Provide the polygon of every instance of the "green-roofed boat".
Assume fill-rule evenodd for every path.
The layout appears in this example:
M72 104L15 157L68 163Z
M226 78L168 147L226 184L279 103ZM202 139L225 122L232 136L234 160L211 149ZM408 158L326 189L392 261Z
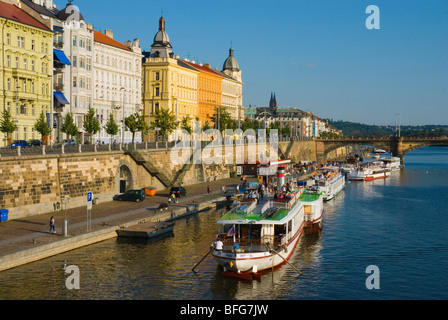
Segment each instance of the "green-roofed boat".
M283 198L271 198L258 201L254 199L245 199L239 200L235 207L224 215L217 223L220 229L215 242L211 249L212 256L223 268L223 274L238 277L251 279L254 274L258 275L262 270L270 270L288 260L291 256L302 234L319 230L322 226L323 202L322 195L316 190L300 187L293 187Z

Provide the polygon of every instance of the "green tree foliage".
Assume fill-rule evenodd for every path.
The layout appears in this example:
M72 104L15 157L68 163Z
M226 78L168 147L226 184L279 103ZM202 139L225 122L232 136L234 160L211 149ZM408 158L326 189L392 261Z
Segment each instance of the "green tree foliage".
M145 122L143 116L137 113L135 113L125 118L125 124L126 130L131 132L132 134L132 143L134 143L135 135L136 132L142 132L147 135L148 130L148 126Z
M96 134L100 129L101 129L100 124L95 113L95 110L91 107L90 107L87 114L86 115L83 123L83 127L86 132L91 134L92 135Z
M16 131L18 127L17 126L12 119L10 112L5 109L3 112L3 116L1 121L0 122L0 131L6 134L8 139L8 142L10 142L11 138L11 134L15 131Z
M113 136L117 135L117 134L119 130L118 125L115 121L112 113L111 113L107 122L104 128L107 134L111 136L110 141L111 142L112 142Z
M160 109L156 112L155 117L155 121L151 122L151 126L153 129L157 128L161 128L158 132L159 135L163 136L167 136L177 128L179 124L173 112L166 109Z
M64 117L63 122L60 130L68 136L67 138L69 139L74 136L78 135L79 131L79 130L74 121L73 117L71 113L67 113Z
M34 130L40 133L42 137L47 136L51 134L51 129L48 124L47 121L45 114L42 112L39 117L34 124Z

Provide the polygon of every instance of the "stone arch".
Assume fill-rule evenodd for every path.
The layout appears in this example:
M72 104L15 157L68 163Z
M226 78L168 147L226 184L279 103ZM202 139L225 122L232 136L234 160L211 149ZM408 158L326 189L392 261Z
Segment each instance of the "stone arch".
M125 160L121 160L117 168L115 180L115 185L116 193L122 193L128 190L134 189L135 187L135 181L134 177L136 177L136 176L133 172L133 170L131 164Z

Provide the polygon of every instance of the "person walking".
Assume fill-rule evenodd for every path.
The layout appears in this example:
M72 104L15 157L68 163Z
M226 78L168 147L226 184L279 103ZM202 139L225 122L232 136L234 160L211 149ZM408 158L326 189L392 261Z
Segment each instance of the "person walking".
M55 228L55 220L53 215L50 219L50 231L48 232L52 233L56 233Z

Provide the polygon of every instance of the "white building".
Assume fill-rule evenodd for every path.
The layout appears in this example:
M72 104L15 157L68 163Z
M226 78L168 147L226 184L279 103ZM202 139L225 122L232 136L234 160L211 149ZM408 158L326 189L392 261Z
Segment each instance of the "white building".
M101 130L94 138L108 143L111 137L105 132L104 127L108 120L111 113L119 127L119 132L114 141L121 142L122 138L122 128L123 110L125 118L134 113L143 111L142 98L142 60L143 56L138 38L133 41L127 41L123 44L113 39L113 31L107 30L103 33L98 31L94 31L94 48L95 56L93 61L94 69L94 80L93 84L94 90L94 107L100 121ZM129 131L125 131L124 138L124 142L130 142L132 139L132 135ZM141 134L136 134L134 142L141 141Z
M230 113L231 117L239 123L244 121L243 95L243 90L242 73L238 63L234 56L232 47L229 51L229 57L225 61L223 65L222 73L224 76L222 82L222 106Z
M61 132L62 121L67 112L71 112L79 130L79 134L76 138L79 144L89 140L83 129L84 117L89 107L93 107L93 62L94 48L93 43L94 39L92 27L86 23L78 7L69 2L64 9L58 10L52 0L22 0L24 4L38 14L43 21L48 21L54 32L53 50L54 62L53 83L54 99L52 108L53 128L53 143L60 143L67 137Z

